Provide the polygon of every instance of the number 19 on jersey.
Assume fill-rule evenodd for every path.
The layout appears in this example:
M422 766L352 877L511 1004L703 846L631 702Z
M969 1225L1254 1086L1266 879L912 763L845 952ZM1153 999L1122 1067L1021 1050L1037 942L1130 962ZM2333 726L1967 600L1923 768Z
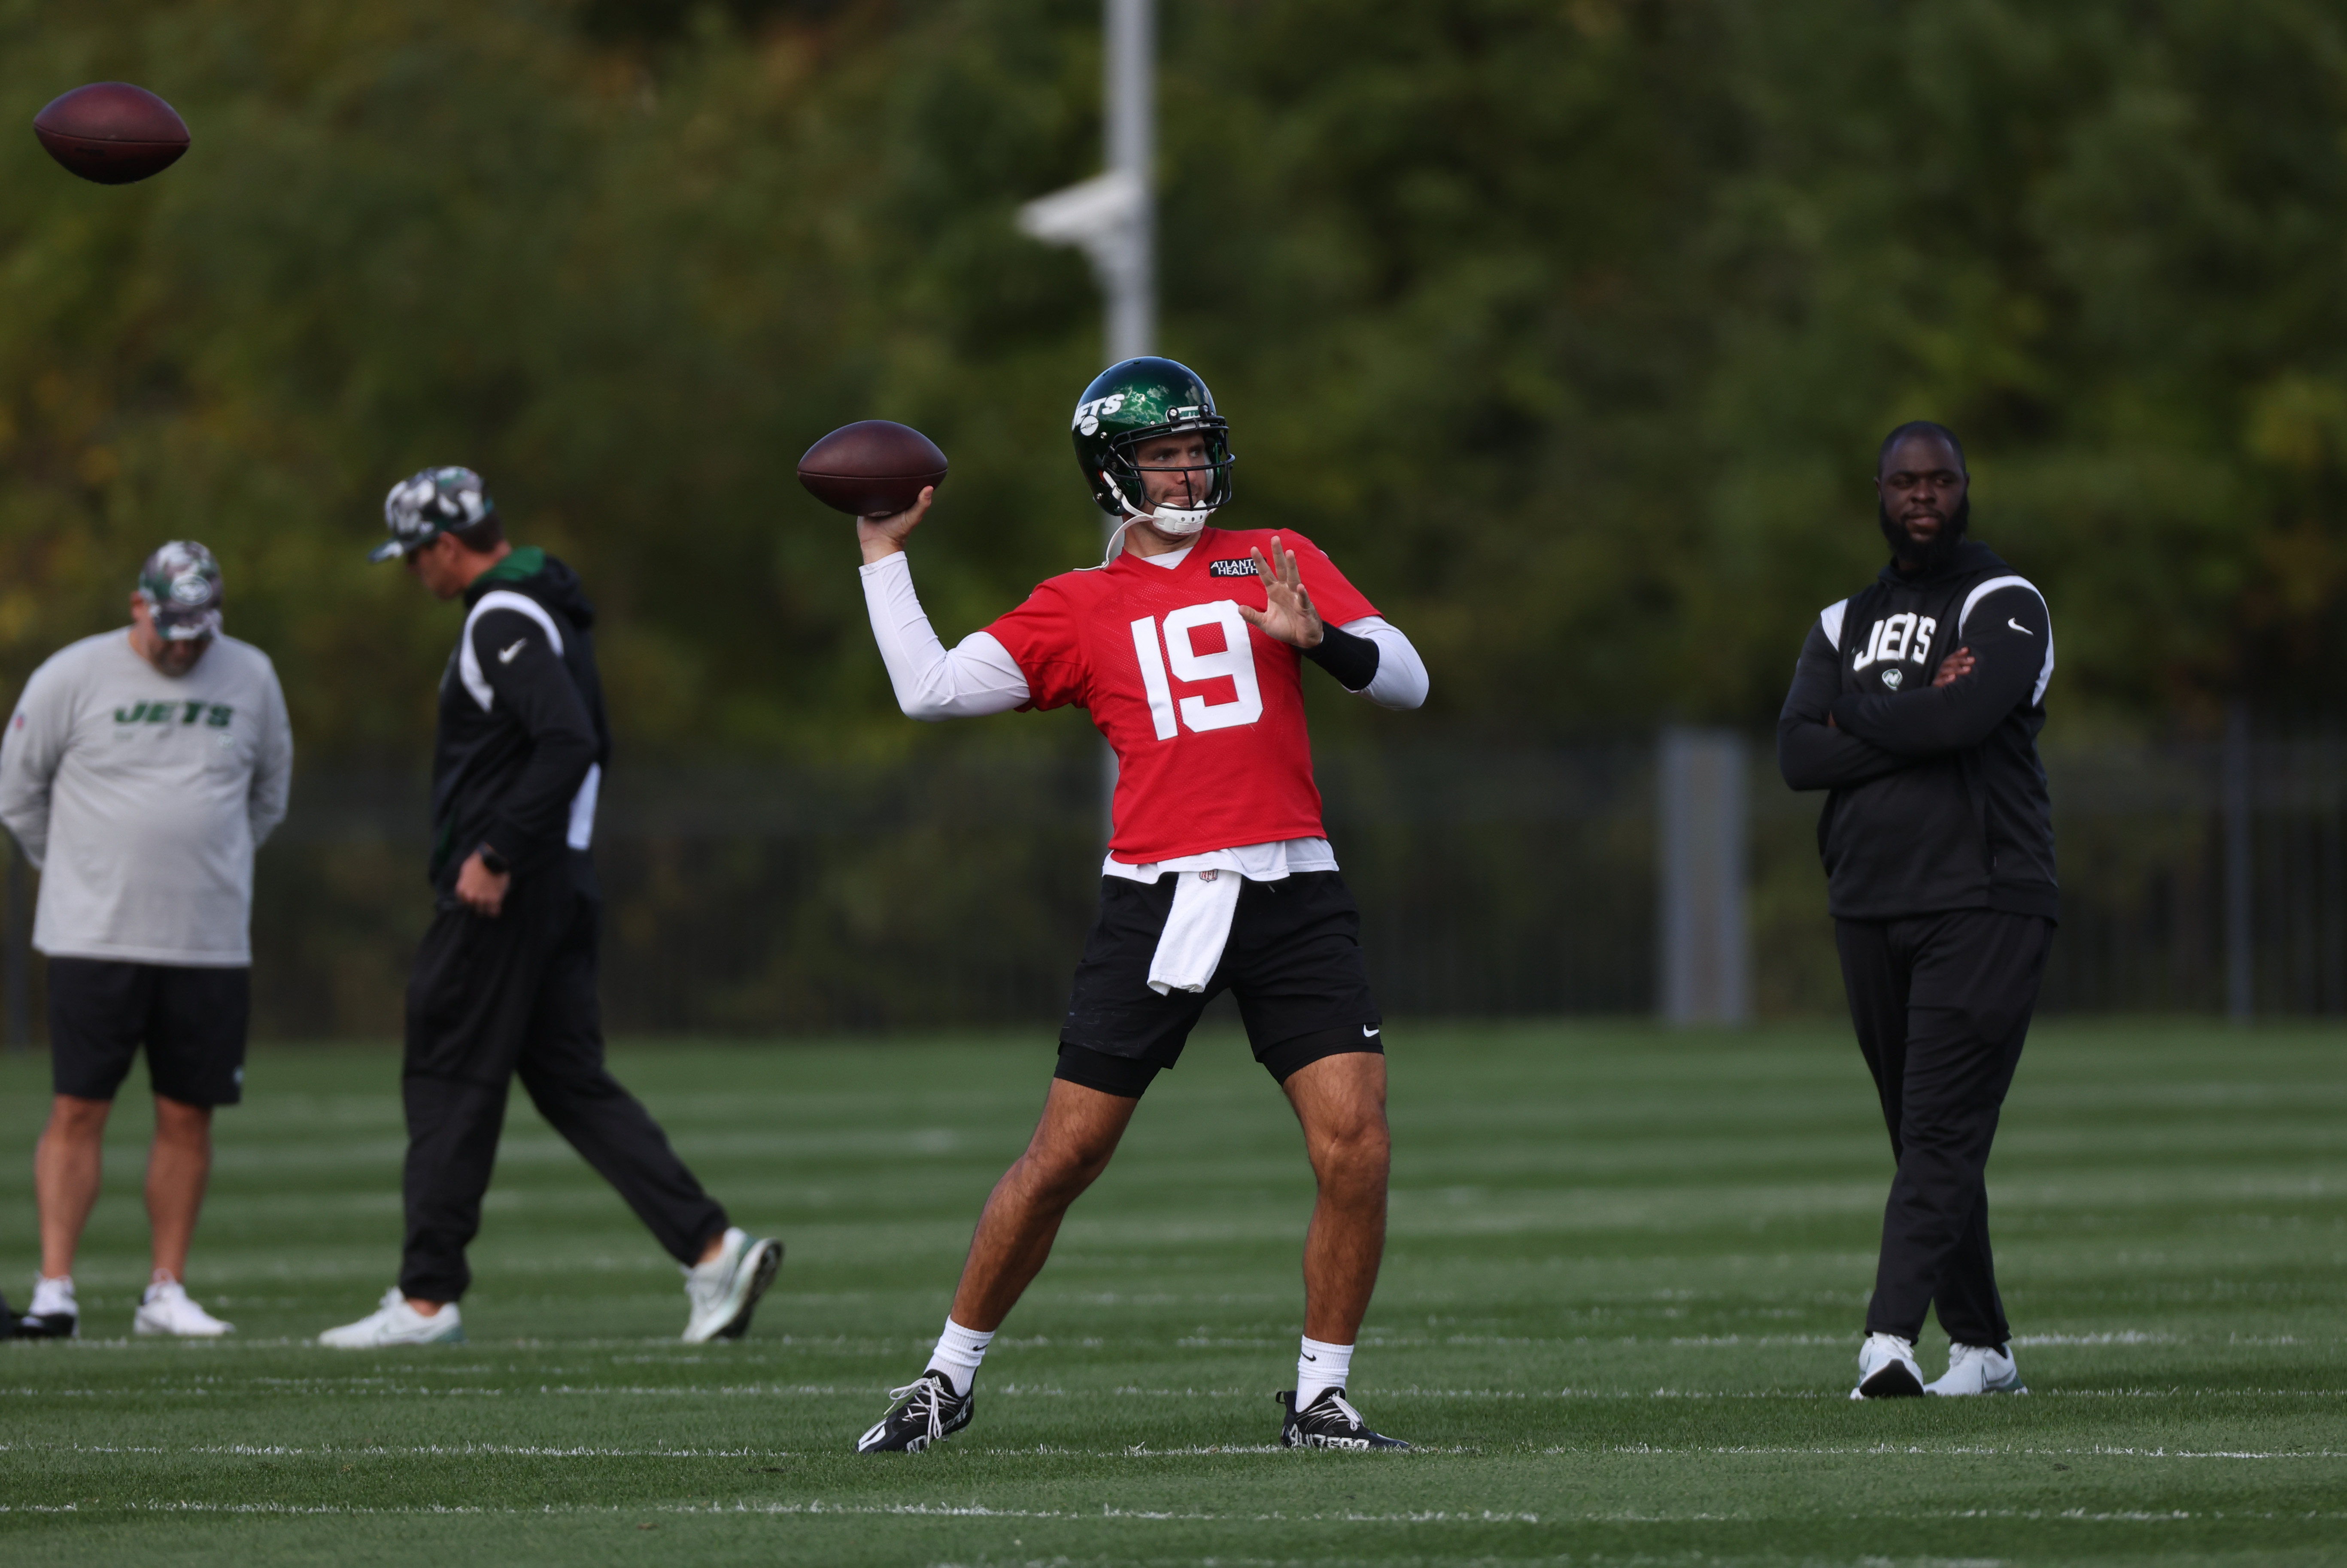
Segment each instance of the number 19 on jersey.
M1234 601L1226 600L1184 607L1165 615L1161 622L1144 616L1130 624L1157 740L1175 738L1179 723L1199 733L1253 724L1262 716L1263 704L1248 628ZM1202 695L1188 695L1175 702L1168 678L1169 665L1173 678L1190 684L1228 678L1234 683L1232 698L1213 702ZM1223 629L1224 648L1201 654L1192 643L1193 631L1211 625Z

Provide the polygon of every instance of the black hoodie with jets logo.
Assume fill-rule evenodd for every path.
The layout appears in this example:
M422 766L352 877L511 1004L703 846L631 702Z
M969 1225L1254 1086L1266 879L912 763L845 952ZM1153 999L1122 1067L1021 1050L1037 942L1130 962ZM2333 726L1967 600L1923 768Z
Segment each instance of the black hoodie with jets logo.
M1870 588L1824 610L1809 631L1778 726L1780 771L1794 790L1829 790L1818 831L1834 917L1883 919L1976 907L2055 918L2058 908L2050 801L2034 742L2045 722L2043 701L2055 664L2049 614L2042 594L1982 544L1963 542L1944 566L1907 576L1888 566ZM1946 654L1968 647L1976 660L1973 672L1942 688L1932 683Z
M434 760L432 881L446 894L463 861L484 842L494 846L518 876L535 875L567 857L584 891L592 891L591 863L587 856L603 770L611 748L590 632L596 614L570 568L533 547L515 549L473 583L464 594L468 618L441 681Z

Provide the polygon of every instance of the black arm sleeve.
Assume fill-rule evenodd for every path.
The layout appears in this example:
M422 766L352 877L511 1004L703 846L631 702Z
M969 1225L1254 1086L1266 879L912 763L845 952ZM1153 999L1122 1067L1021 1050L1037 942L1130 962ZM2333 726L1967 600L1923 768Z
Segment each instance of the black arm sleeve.
M474 627L474 652L497 704L517 717L532 743L532 755L522 774L497 805L485 837L507 861L518 866L563 843L571 804L597 752L597 739L587 707L567 666L550 645L544 628L523 612L499 610L480 615ZM457 846L467 856L473 846Z
M1804 643L1789 693L1780 712L1778 733L1779 769L1788 787L1799 791L1848 787L1908 767L1907 761L1825 723L1826 717L1840 691L1840 654L1820 627L1813 624Z
M1840 728L1900 756L1920 759L1977 746L2015 708L2032 701L2050 644L2050 621L2044 602L2034 590L2016 585L1981 599L1950 645L1969 648L1976 661L1972 673L1949 684L1901 692L1840 695L1831 707Z
M1379 666L1379 649L1375 641L1325 623L1322 641L1312 648L1301 650L1304 656L1323 667L1348 691L1358 692L1368 687L1375 678Z

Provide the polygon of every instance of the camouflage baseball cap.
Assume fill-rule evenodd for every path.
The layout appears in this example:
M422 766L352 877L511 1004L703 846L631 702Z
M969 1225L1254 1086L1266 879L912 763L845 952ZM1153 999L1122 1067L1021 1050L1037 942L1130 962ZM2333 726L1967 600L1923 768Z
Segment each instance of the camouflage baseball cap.
M427 468L394 486L384 499L384 519L393 538L369 553L370 562L395 559L430 545L441 533L464 529L495 518L497 511L479 475L460 466Z
M191 640L218 634L222 629L223 588L220 564L205 546L193 540L172 540L149 555L139 570L137 591L152 610L158 631L168 641Z

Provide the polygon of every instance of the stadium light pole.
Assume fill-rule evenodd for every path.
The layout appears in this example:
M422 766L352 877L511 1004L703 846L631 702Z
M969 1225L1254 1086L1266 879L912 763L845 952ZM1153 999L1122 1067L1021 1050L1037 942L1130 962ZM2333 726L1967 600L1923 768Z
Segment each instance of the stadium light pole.
M1154 0L1103 0L1103 110L1105 169L1102 174L1022 205L1017 220L1020 231L1046 243L1081 248L1088 257L1103 296L1106 364L1153 354L1155 333L1154 203L1155 52ZM1104 763L1103 820L1112 800L1117 771L1112 750ZM1104 538L1115 526L1104 522Z
M1154 0L1103 0L1103 108L1106 169L1099 175L1025 204L1017 215L1020 231L1047 243L1081 248L1090 259L1104 298L1104 344L1109 364L1153 353L1155 332L1154 205Z

